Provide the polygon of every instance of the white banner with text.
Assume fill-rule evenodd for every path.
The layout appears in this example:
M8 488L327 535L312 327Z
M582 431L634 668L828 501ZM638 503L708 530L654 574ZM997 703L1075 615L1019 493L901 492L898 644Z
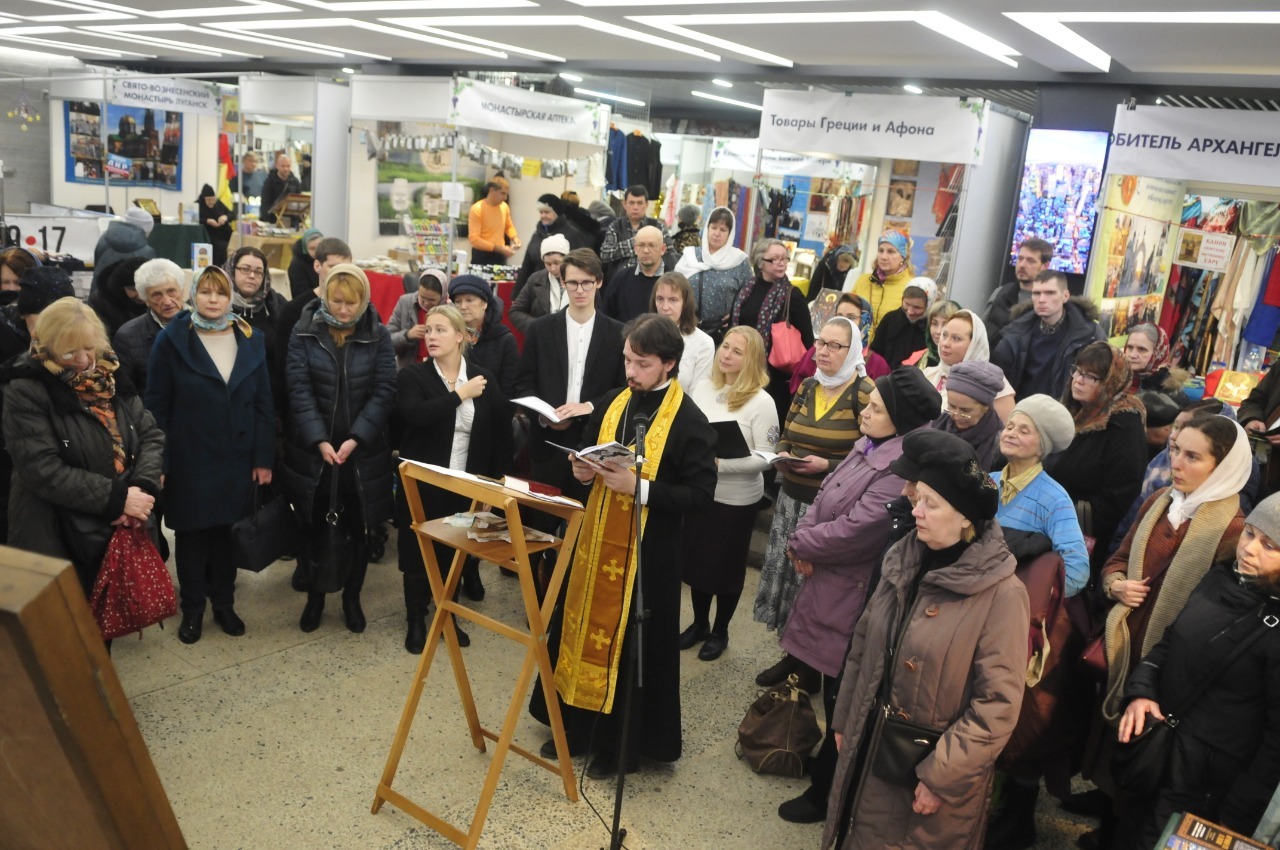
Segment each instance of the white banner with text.
M838 92L765 90L760 129L760 146L821 157L886 158L969 164L981 164L987 113L986 101L978 99L885 95L847 95Z
M1117 107L1107 167L1109 173L1169 178L1194 181L1280 187L1280 121L1274 113L1257 111L1163 107L1138 107L1131 110L1122 105Z
M839 179L862 179L867 167L861 164L845 161L815 158L783 151L765 150L760 158L760 173L766 175L789 176L806 176ZM755 173L759 147L754 139L716 139L712 151L712 168Z
M604 146L608 139L610 109L607 105L530 91L516 87L495 85L459 77L455 82L449 123L455 126L486 129L550 139Z
M117 105L159 109L178 112L220 114L218 96L213 87L208 84L185 79L150 77L124 78L113 79L110 103Z

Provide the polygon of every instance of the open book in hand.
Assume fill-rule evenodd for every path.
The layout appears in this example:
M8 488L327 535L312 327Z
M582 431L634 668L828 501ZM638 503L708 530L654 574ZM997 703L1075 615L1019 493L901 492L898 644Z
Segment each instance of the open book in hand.
M803 458L799 458L792 456L784 456L776 453L758 450L752 450L751 454L763 459L771 466L777 466L785 463L803 460Z
M636 460L634 452L630 448L615 441L591 446L580 450L576 450L553 443L549 441L546 444L588 462L598 465L609 463L621 466L629 467L634 465Z
M559 423L565 421L555 413L556 407L541 399L534 396L525 396L519 398L511 399L513 403L517 404L537 413L549 421L555 423Z

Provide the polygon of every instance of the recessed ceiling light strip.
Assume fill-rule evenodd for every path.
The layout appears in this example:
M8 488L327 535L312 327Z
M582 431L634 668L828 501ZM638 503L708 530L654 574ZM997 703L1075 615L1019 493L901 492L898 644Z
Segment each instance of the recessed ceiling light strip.
M71 53L84 53L111 58L122 58L127 55L140 58L151 59L158 58L154 55L121 50L94 47L48 39L11 35L6 31L0 30L0 40L10 41L25 44L31 44L46 47L55 47Z
M297 13L297 8L265 0L252 0L252 2L238 2L234 0L226 5L214 7L169 9L151 11L98 0L76 0L77 5L125 13L139 17L156 18L165 19L218 17L234 15L257 15L273 13Z
M562 63L568 61L565 57L493 41L433 27L413 25L409 28L419 31L437 35L460 41L498 49L509 54L513 53L528 56L546 61Z
M504 9L537 7L537 3L530 0L337 0L330 2L323 0L292 0L298 4L333 12L359 12L363 11L386 12L449 10Z
M743 101L738 100L696 90L692 90L689 94L700 98L728 104L756 111L762 111L762 106Z
M583 95L640 107L646 106L645 102L640 100L620 95L603 92L579 87L575 87L573 92Z
M397 27L350 19L346 19L352 26L374 32L395 37L418 41L460 51L475 53L501 59L509 58L507 53L490 48L438 37Z

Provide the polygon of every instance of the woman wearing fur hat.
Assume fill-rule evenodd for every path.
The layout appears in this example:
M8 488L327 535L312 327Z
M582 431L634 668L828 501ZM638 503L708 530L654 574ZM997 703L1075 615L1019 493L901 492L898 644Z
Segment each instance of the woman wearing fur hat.
M355 559L341 597L346 628L360 634L367 624L359 601L369 558L366 529L391 519L393 467L387 426L395 400L396 368L390 334L369 308L369 283L363 271L351 264L338 264L329 273L322 298L305 308L290 337L286 363L293 437L285 442L285 486L304 528L304 540L314 542L317 536L307 530L319 528L327 513L335 510L356 543ZM306 633L319 629L326 594L310 591L298 626ZM338 504L331 504L333 476L337 476Z
M201 639L205 601L212 603L214 620L228 636L244 635L245 625L233 609L237 566L232 559L230 527L252 511L253 484L270 484L275 457L274 415L263 337L231 310L233 285L221 267L210 266L196 279L192 311L179 313L158 335L150 355L145 403L166 435L164 504L167 524L175 531L177 569L182 620L177 636L188 645Z
M915 463L899 457L893 473L914 485L916 527L883 556L880 581L857 624L845 662L831 726L839 752L821 848L847 850L893 847L971 849L982 847L987 799L996 759L1015 726L1023 695L1027 656L1028 599L995 517L998 504L997 489L962 440L930 430L909 434L904 441L949 439ZM910 760L889 758L888 741L900 721L935 731L939 739L912 768Z

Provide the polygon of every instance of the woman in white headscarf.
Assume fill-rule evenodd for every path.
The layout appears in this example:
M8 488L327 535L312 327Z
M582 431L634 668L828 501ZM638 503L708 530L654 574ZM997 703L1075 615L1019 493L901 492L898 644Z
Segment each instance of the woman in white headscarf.
M946 383L952 367L959 362L990 361L990 343L984 323L972 310L961 309L946 323L938 340L939 364L923 369L925 375L942 396L943 408L947 408ZM1015 392L1005 377L1004 388L997 395L993 405L1002 423L1007 422L1015 404Z
M726 207L717 207L708 218L702 237L702 246L685 249L674 270L688 278L695 294L699 326L718 343L729 326L729 316L738 292L755 277L747 254L733 245L735 230L734 214Z

